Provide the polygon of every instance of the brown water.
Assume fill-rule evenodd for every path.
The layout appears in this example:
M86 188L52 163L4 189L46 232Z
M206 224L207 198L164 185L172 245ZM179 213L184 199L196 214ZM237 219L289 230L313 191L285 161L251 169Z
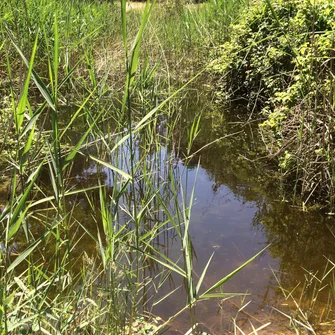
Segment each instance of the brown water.
M241 108L225 109L212 102L210 93L203 93L201 89L190 94L182 106L182 121L179 131L175 132L176 142L181 142L180 147L162 146L158 154L162 171L174 149L175 174L181 177L185 194L189 194L196 183L195 200L192 212L190 232L195 252L195 274L200 275L212 253L215 253L203 284L203 289L208 288L221 278L228 274L266 246L269 246L266 252L222 286L225 292L249 293L246 297L238 298L222 303L217 299L200 303L197 309L197 319L206 330L214 334L225 334L232 331L232 318L236 317L239 327L250 328L248 319L257 327L269 321L273 324L265 329L267 334L288 333L289 321L272 308L275 307L286 312L293 305L292 300L285 301L279 289L275 275L280 279L282 286L289 291L295 288L294 295L298 300L304 283L311 284L305 287L301 304L307 310L313 293L314 283L310 279L313 274L321 275L327 264L327 258L335 260L335 230L333 217L314 212L310 213L304 212L299 208L290 205L283 197L283 187L276 176L275 169L265 157L263 146L257 130L257 122L251 122ZM107 169L97 170L97 165L79 155L72 172L72 184L79 188L96 184L97 172L105 181L106 185L112 186L113 176ZM185 291L181 288L152 309L152 313L166 319L185 306L186 298ZM182 160L187 141L185 131L198 111L203 111L201 130L192 147L193 152L198 152L187 165ZM75 199L70 199L69 203L76 201L75 217L93 233L97 230L96 223L91 217L91 210L86 197L77 195ZM160 241L161 247L173 260L181 256L180 245L171 233ZM171 334L185 333L190 327L188 313L184 313L174 321L170 330ZM75 251L79 256L83 251L95 253L95 245L89 236L84 236ZM326 305L328 288L324 288L311 315L319 315ZM182 280L174 275L159 293L160 297L182 284ZM219 138L223 139L199 151L203 146ZM98 196L93 192L90 196L98 201ZM326 314L324 311L320 321L325 321ZM322 286L329 284L328 277ZM79 135L74 132L74 142ZM125 147L123 155L128 154ZM246 304L242 311L237 311Z
M249 320L257 327L268 322L273 323L262 332L273 334L290 333L288 320L272 308L275 307L285 312L294 305L292 299L285 300L278 286L277 277L284 288L289 291L295 289L293 295L305 311L309 310L314 283L311 279L315 273L320 277L329 264L327 258L334 260L335 252L334 233L335 229L333 217L314 212L310 213L304 212L299 207L291 206L289 201L283 198L283 186L276 175L276 170L264 156L263 145L258 134L256 123L250 123L246 114L237 110L230 111L216 106L212 113L205 113L201 125L201 131L192 150L197 151L206 144L228 134L238 134L222 140L201 151L186 168L181 163L179 168L187 170L189 192L196 181L195 203L192 213L191 235L196 255L195 271L200 275L212 253L215 253L204 283L206 289L242 264L249 258L268 245L268 251L226 283L223 287L225 292L249 292L248 297L233 300L220 305L220 301L209 301L198 306L197 318L210 333L225 334L232 330L230 321L237 315L238 325L248 328ZM169 303L157 308L154 312L165 317L182 308L186 299L180 299L180 294L169 297ZM320 315L327 304L329 286L318 297L319 304L309 311L315 317ZM185 332L189 327L188 314L176 321L175 329ZM201 159L197 180L195 181L197 162ZM332 278L328 276L321 286L328 285ZM189 118L192 118L192 106L189 106ZM238 309L248 303L244 310L238 313ZM180 247L169 251L178 254ZM301 289L306 285L305 291ZM319 321L324 319L325 314Z
M247 297L237 298L221 303L218 299L200 303L197 308L197 319L202 325L203 329L215 334L225 334L232 331L232 318L236 317L239 327L250 328L249 319L256 328L268 322L273 323L265 329L265 334L289 333L289 320L273 309L275 307L285 312L295 305L291 299L286 301L278 287L277 277L285 289L291 292L295 287L294 296L304 309L308 311L315 286L311 273L321 276L327 265L327 258L334 260L335 252L334 221L333 217L314 212L310 213L304 212L298 207L291 206L283 197L283 186L276 175L276 169L265 157L264 146L258 134L257 122L251 122L241 108L226 109L213 103L210 94L198 89L189 93L182 106L182 121L175 140L180 146L163 145L156 154L159 158L159 164L152 167L163 171L173 150L174 157L175 173L182 180L184 192L189 196L194 184L196 185L195 198L192 214L190 232L195 252L195 274L200 275L212 253L215 253L203 284L203 289L208 288L235 269L266 246L270 246L266 252L226 283L223 287L225 292L249 293ZM192 152L196 152L208 143L229 135L197 153L186 166L182 159L187 146L186 129L199 111L203 112L201 130L192 147ZM181 288L152 309L152 313L166 319L185 306L186 298L185 291ZM75 173L78 183L87 186L91 175L94 184L96 169L96 165L84 160L77 163ZM172 234L165 237L159 242L161 249L166 251L171 259L178 259L181 254L181 247ZM186 312L176 319L169 330L170 334L185 333L189 328L189 314ZM327 304L329 288L325 288L318 297L318 302L311 311L311 315L323 315L319 321L325 321L325 313L321 311ZM166 294L183 283L180 277L172 276L171 280L160 291L157 298ZM89 214L90 210L83 199L80 216L95 231L95 222L90 223ZM100 171L104 176L107 185L112 185L113 177L109 170ZM88 240L80 245L78 252L87 250ZM329 284L329 275L322 285ZM123 155L129 154L125 147ZM239 308L247 304L239 313ZM164 132L164 119L161 131ZM307 288L301 289L307 284Z

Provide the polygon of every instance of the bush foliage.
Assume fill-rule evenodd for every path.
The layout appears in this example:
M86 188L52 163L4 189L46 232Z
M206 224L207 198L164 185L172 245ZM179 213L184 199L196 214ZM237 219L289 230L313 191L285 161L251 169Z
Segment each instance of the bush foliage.
M304 202L321 197L332 205L333 199L334 135L334 87L333 80L335 71L334 62L334 47L335 10L331 1L321 0L312 2L303 0L258 1L244 14L239 24L235 26L229 41L223 45L220 56L214 66L215 71L224 75L221 80L222 90L235 98L247 99L249 107L262 113L266 121L259 125L267 148L271 156L276 158L286 180L289 180L289 185L294 185L294 195L299 190Z

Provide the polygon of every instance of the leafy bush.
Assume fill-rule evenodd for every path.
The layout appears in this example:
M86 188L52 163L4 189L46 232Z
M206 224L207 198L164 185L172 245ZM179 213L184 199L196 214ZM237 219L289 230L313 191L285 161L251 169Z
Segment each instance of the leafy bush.
M243 16L239 25L235 25L230 41L223 45L221 55L214 66L215 71L224 75L221 82L223 94L248 100L248 106L261 112L266 119L260 128L270 154L278 160L278 165L292 186L292 180L295 184L294 195L299 189L304 201L321 197L332 204L334 159L333 154L335 148L333 138L335 132L333 128L334 104L334 89L333 80L335 72L334 62L335 48L334 40L335 20L335 9L331 2L324 0L315 1L295 0L276 0L267 2L260 1L253 5ZM290 164L282 164L286 157L290 157Z

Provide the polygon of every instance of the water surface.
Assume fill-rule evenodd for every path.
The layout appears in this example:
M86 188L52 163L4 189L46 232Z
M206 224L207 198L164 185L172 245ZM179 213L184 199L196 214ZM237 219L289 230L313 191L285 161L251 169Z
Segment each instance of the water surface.
M220 334L231 331L231 319L236 316L240 325L247 326L249 318L257 328L268 321L273 324L267 328L268 335L283 332L288 333L289 322L272 308L275 307L287 313L287 305L293 304L292 300L285 301L277 280L289 291L295 289L294 293L298 302L303 285L311 286L302 293L307 302L315 288L312 280L313 274L321 275L329 264L327 259L334 259L335 252L334 241L334 221L332 217L315 212L303 212L300 207L293 206L282 196L290 190L280 182L272 162L268 160L255 122L250 122L246 113L237 108L230 110L210 104L214 110L204 114L200 133L194 144L193 151L197 151L207 143L230 134L237 134L223 139L199 152L186 167L181 164L179 168L187 170L189 192L196 181L195 201L192 213L191 233L194 248L196 252L196 264L195 271L200 274L212 253L215 252L204 285L208 288L235 269L263 248L269 246L267 252L249 265L223 286L225 292L246 292L251 294L245 298L234 299L221 305L219 300L199 304L197 318L212 332ZM169 304L157 308L157 313L165 317L182 307L185 302L177 294L169 299ZM324 291L319 297L320 305L315 307L315 314L325 307L328 296ZM177 323L176 329L184 331L189 327L186 316ZM192 119L193 108L188 104L188 117ZM241 313L237 313L238 308L248 303ZM328 277L323 284L329 284L332 278ZM301 306L308 308L301 299ZM196 172L198 161L200 169Z
M172 164L175 175L182 181L182 189L188 200L195 184L195 199L192 209L190 232L194 250L195 277L199 276L214 251L213 257L203 284L203 291L234 270L268 245L268 250L222 286L225 292L244 293L249 295L223 302L215 299L198 304L196 312L197 318L204 329L214 334L225 334L232 331L232 319L236 318L239 327L250 327L248 319L257 327L270 321L267 333L272 334L283 332L287 333L288 321L272 308L275 307L286 312L293 301L285 301L279 289L277 279L289 291L294 290L294 296L298 299L305 283L304 296L313 295L312 274L320 276L326 267L328 259L335 259L334 221L332 217L316 212L304 212L298 207L292 206L288 198L283 196L285 187L278 178L274 163L267 158L257 127L257 122L250 120L244 109L239 107L227 108L215 103L210 92L205 92L202 86L190 90L181 107L181 123L173 134L174 139L161 144L159 149L147 154L147 161L155 157L149 169L163 179ZM115 175L106 168L102 168L84 156L78 156L69 180L76 189L96 185L98 176L112 190ZM186 298L181 278L173 275L156 296L161 297L180 285L180 289L149 311L165 320L185 306ZM73 213L74 217L93 234L97 233L99 217L94 220L85 193L68 199L68 205L76 204ZM158 242L159 248L168 254L171 259L180 259L182 247L171 230ZM185 159L188 141L187 130L198 113L202 113L200 131L193 144L191 152L195 153L190 161ZM90 237L84 234L74 250L78 256L84 251L90 254L96 253L96 245ZM171 334L185 333L190 327L188 313L184 313L172 323ZM319 296L318 303L311 314L318 314L327 303L327 292L326 288ZM117 154L121 157L129 157L129 149L126 144ZM166 134L164 117L162 117L157 131ZM89 195L91 201L99 201L99 193L92 191ZM74 143L81 137L80 132L74 130L72 139ZM127 222L127 215L121 211L121 222ZM136 155L142 155L138 139ZM48 177L40 181L48 188ZM125 163L119 167L126 170L130 167ZM309 304L301 300L302 305L308 309ZM158 213L157 220L162 219ZM324 285L329 284L328 278ZM243 305L243 310L238 312Z

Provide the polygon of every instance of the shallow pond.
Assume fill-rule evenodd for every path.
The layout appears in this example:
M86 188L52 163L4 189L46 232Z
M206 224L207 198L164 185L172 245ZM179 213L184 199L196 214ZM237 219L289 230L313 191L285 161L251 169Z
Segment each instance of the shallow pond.
M182 181L184 193L189 196L195 184L195 199L192 211L190 232L194 250L194 268L196 276L200 276L213 252L215 252L203 284L203 289L208 288L242 264L266 246L269 246L266 252L222 286L225 292L248 293L248 295L223 302L212 300L200 303L196 312L197 320L208 333L223 334L232 331L232 318L236 319L241 329L250 328L249 320L257 327L272 322L265 330L267 334L288 333L290 320L272 308L274 307L285 313L295 310L293 299L285 300L277 280L289 292L293 291L293 296L304 310L309 311L309 320L320 316L319 323L325 321L327 313L323 310L327 304L329 286L317 295L317 301L311 309L311 301L319 288L329 285L332 279L331 274L320 284L313 279L313 273L320 277L330 266L327 259L335 259L334 221L332 217L313 212L303 212L301 208L292 206L283 197L282 185L276 175L276 168L265 158L264 145L257 131L257 122L249 120L245 112L239 108L226 109L215 104L210 93L198 89L190 91L181 108L182 118L179 128L174 133L176 145L162 145L155 154L159 162L152 165L153 170L158 168L163 175L166 164L173 164L175 173ZM150 311L165 320L185 306L186 294L182 287ZM199 112L203 112L200 127L200 131L192 146L193 158L185 164L183 160L187 145L186 130ZM83 182L86 187L89 179L97 173L96 164L84 161L74 166L77 183ZM173 259L179 259L181 246L172 234L166 234L159 242L160 247ZM186 311L174 321L169 333L184 333L190 328L189 315ZM183 284L181 277L173 276L159 291L157 299ZM89 220L89 208L82 204L80 217L86 219L86 225L95 230L95 223ZM102 172L106 184L112 186L114 177L106 168ZM87 250L87 243L82 243L83 247L78 251ZM125 147L123 156L130 155ZM161 126L164 133L164 119Z
M213 333L225 334L232 330L231 321L235 317L241 327L250 328L249 320L257 327L272 322L263 332L269 334L289 333L289 319L272 308L274 307L285 313L295 310L292 297L285 300L284 295L278 287L280 283L287 290L286 295L290 292L305 312L309 313L309 320L319 323L324 322L327 312L333 308L334 300L328 301L333 275L328 275L321 285L313 276L321 277L333 266L327 259L334 260L335 253L334 234L335 229L333 217L314 212L304 212L298 207L292 206L283 196L283 186L275 174L276 170L266 158L257 128L257 122L250 122L247 115L238 109L226 110L216 106L214 111L203 114L200 133L194 144L193 151L197 151L209 142L233 134L201 150L187 167L179 167L187 170L189 193L196 181L195 202L192 212L191 229L192 240L196 255L196 273L200 275L212 253L215 252L204 283L206 289L231 272L263 248L269 246L266 252L222 286L225 292L249 293L246 297L224 302L221 306L220 301L206 302L197 307L197 319L205 325L205 329ZM177 298L181 296L176 294L169 299L169 303L157 308L157 313L165 317L182 307L185 301ZM176 323L176 329L186 331L189 326L186 315ZM188 106L188 117L192 119L192 106ZM310 302L317 296L315 306ZM196 165L200 159L199 172ZM241 306L245 306L242 311L238 312ZM177 254L178 248L172 249Z
M274 307L286 313L295 306L292 299L285 300L277 280L299 303L309 315L309 321L318 318L317 324L326 321L327 313L329 285L333 278L331 274L320 284L313 276L321 277L325 270L330 268L328 259L335 260L334 221L332 217L313 212L309 213L291 205L283 197L282 186L275 174L275 169L266 158L257 128L257 122L249 120L247 115L239 107L226 109L215 104L210 93L200 88L190 91L180 108L182 117L179 127L174 133L174 145L163 143L154 154L159 162L152 165L152 172L158 168L162 174L167 164L173 164L175 173L182 182L184 193L189 196L195 184L195 198L192 210L190 232L193 244L195 277L199 276L214 251L213 257L203 283L204 290L234 270L266 246L268 250L223 285L224 292L245 293L249 295L222 302L216 299L199 303L195 316L203 329L213 334L225 334L232 331L232 320L236 319L238 327L250 329L250 320L256 328L271 321L265 332L271 334L288 333L289 320L273 308ZM97 174L112 188L113 176L108 169L97 169L97 164L79 155L71 173L72 184L77 188L97 185ZM180 277L171 276L156 297L161 297L180 285L179 289L149 311L165 320L185 306L186 296ZM97 229L96 220L92 219L91 210L85 195L69 200L69 204L76 203L73 215L94 234ZM198 113L202 112L200 131L192 146L193 158L186 163L183 159L187 144L187 130ZM158 244L172 259L179 259L181 246L172 233L164 235ZM172 334L183 334L190 328L189 315L186 311L176 319L168 332ZM79 255L84 251L94 254L96 246L89 236L84 235L74 251ZM130 154L126 146L120 151L123 158ZM164 134L164 118L160 129ZM99 199L93 192L91 200ZM311 302L317 295L317 302ZM74 132L73 138L80 136ZM119 166L125 170L129 167Z

